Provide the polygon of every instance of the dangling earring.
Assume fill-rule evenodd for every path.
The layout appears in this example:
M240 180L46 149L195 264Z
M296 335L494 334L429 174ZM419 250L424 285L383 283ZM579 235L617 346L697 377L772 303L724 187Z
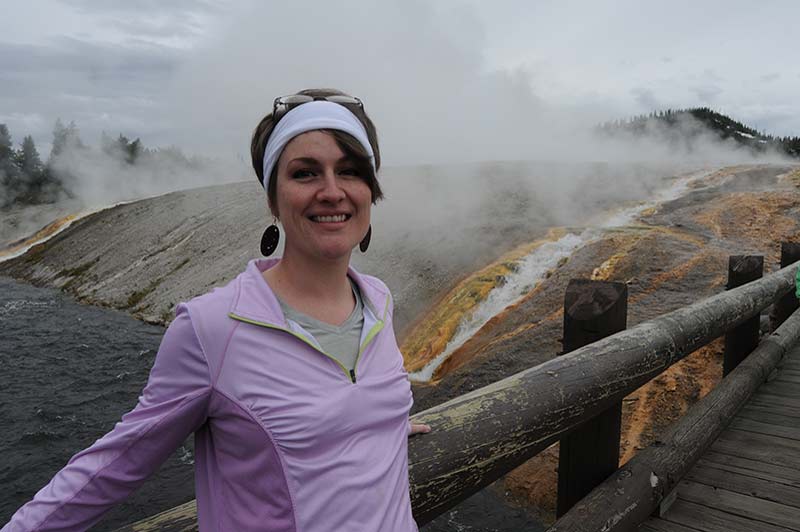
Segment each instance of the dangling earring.
M280 231L275 223L276 219L273 219L273 224L266 228L262 236L260 246L261 253L266 257L270 256L277 248L280 238Z
M371 225L370 225L366 234L362 240L359 245L359 248L362 253L366 252L369 246L371 238Z

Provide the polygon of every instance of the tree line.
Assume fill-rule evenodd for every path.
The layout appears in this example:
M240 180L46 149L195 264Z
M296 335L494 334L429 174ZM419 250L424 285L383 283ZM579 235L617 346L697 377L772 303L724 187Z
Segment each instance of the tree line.
M79 178L74 164L68 164L67 158L83 155L98 155L80 139L79 131L74 121L66 125L59 118L54 125L52 146L48 158L43 161L32 136L26 135L16 149L13 143L12 136L6 124L0 124L0 208L18 205L53 203L62 198L75 198L74 186ZM149 162L168 163L173 167L177 164L187 168L197 166L198 162L184 156L182 152L175 147L151 149L145 148L139 138L131 139L121 134L116 138L102 132L99 153L124 166L133 166L145 159Z
M800 158L800 136L786 136L780 137L761 132L708 107L687 109L671 109L656 111L626 119L605 122L596 127L596 132L606 135L626 134L636 136L644 136L656 131L674 141L690 142L691 138L709 130L724 141L730 139L756 152L762 152L771 149L790 156Z

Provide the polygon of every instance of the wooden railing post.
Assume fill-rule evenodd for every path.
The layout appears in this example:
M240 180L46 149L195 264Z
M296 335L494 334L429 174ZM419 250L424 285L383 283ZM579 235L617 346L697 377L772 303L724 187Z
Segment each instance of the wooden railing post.
M760 317L756 315L739 326L728 331L725 336L725 343L723 361L723 376L727 375L758 346L759 337ZM763 277L764 256L757 256L737 255L729 257L727 289L731 289Z
M621 401L588 421L575 431L560 440L557 509L557 516L561 516L618 468L621 419ZM567 287L564 306L564 323L563 354L570 352L625 329L627 321L627 286L623 283L572 279Z
M794 291L784 295L773 307L770 317L770 328L773 333L798 307L798 301L795 295ZM780 267L783 268L791 264L800 260L800 243L790 242L783 242L781 245L781 250Z

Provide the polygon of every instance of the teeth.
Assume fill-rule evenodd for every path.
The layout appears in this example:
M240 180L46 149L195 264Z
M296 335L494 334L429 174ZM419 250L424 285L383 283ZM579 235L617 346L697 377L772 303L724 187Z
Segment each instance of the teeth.
M324 222L343 222L346 218L346 214L339 214L341 215L319 216L313 216L314 221L326 223Z

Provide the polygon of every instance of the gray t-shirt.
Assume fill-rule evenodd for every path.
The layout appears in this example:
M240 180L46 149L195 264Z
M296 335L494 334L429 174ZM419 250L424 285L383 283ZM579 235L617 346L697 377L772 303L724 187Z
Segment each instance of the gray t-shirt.
M360 346L360 340L364 321L362 297L358 288L352 280L350 280L356 302L355 308L349 317L339 326L332 325L318 320L294 309L279 298L278 300L285 317L297 323L317 341L325 353L336 358L348 370L354 370Z

